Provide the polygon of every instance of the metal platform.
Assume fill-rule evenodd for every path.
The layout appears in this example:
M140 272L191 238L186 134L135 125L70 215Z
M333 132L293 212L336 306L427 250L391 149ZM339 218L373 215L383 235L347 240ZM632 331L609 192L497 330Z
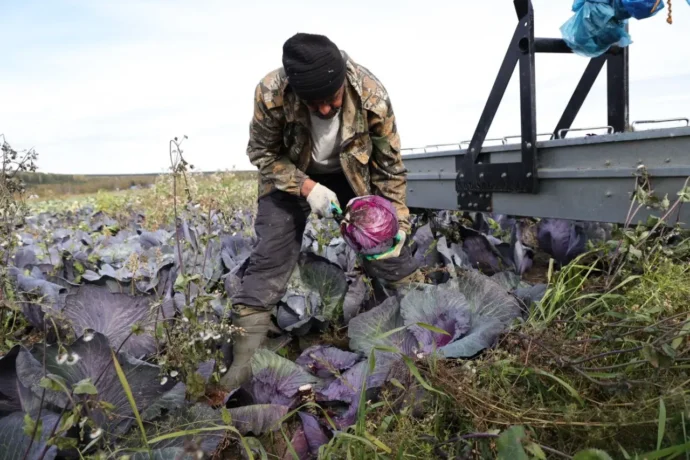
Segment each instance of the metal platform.
M652 188L658 198L667 195L672 203L690 175L690 127L680 127L572 138L537 141L537 175L539 179L539 193L492 192L486 199L483 192L463 192L468 205L460 208L456 188L457 166L468 152L468 148L451 148L441 151L403 155L403 160L408 170L408 190L407 203L410 208L444 209L489 212L518 216L547 217L601 222L624 223L627 217L636 183L636 172L640 165L644 165L649 175ZM492 164L507 164L519 161L522 151L518 138L517 143L483 147L480 161ZM679 219L686 228L690 222L690 205L680 206L680 212L669 217L672 223ZM650 214L659 215L658 211L642 209L632 222L645 221Z

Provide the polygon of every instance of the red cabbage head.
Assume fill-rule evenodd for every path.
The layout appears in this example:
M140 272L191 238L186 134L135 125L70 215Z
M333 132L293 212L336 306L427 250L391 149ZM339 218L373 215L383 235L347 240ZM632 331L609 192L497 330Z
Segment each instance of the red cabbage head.
M399 225L395 208L388 200L379 196L368 195L354 198L350 201L344 211L345 217L341 224L341 232L346 243L358 253L364 255L374 255L382 253L394 246L394 240L399 230Z

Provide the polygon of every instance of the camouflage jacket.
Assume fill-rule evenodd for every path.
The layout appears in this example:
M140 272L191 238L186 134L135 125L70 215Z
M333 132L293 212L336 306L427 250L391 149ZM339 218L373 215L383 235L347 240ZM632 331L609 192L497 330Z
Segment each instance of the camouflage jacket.
M347 65L347 83L342 108L340 158L343 172L357 196L374 194L382 196L389 200L396 209L401 229L409 231L409 211L406 205L406 180L407 171L403 164L400 151L400 140L391 103L383 85L369 70L353 61L343 52ZM255 88L254 108L247 151L250 161L259 171L259 196L263 196L276 189L299 196L303 182L308 178L307 172L312 156L312 145L308 107L301 103L289 86L283 69L279 68L266 75Z

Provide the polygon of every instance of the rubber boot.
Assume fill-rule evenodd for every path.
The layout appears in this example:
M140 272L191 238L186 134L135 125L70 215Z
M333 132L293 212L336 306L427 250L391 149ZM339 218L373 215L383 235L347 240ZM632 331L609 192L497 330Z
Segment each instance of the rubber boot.
M248 380L251 376L251 359L258 348L260 348L267 338L267 332L272 328L271 312L264 309L242 306L238 310L232 324L245 330L243 333L236 336L233 346L233 361L226 374L222 377L220 382L223 388L230 390L236 389Z
M386 283L388 288L397 289L404 287L408 287L411 285L420 284L424 284L426 280L426 277L420 269L417 269L411 274L397 281L390 281Z
M396 296L400 296L404 295L410 291L418 289L420 285L425 284L426 278L421 270L418 269L411 274L397 281L389 281L379 280L379 285L383 290L382 294L386 297Z

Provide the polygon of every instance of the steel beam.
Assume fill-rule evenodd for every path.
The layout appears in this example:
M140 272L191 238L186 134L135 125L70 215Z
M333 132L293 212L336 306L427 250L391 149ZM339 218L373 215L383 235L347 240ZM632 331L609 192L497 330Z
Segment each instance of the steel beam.
M547 217L602 222L625 223L631 204L631 197L635 189L637 169L643 165L649 175L655 195L662 198L666 195L672 203L690 175L690 126L632 132L539 141L537 159L538 175L540 179L540 193L534 194L493 192L490 196L478 197L461 208L458 203L455 187L458 159L468 153L467 149L457 149L440 152L402 155L408 171L407 205L411 208L444 209L457 209L532 217ZM498 167L519 161L522 152L520 144L483 147L480 159ZM686 229L690 223L690 206L685 205L669 218L671 224L678 220ZM643 208L636 216L632 223L645 222L650 215L661 215L658 210Z

